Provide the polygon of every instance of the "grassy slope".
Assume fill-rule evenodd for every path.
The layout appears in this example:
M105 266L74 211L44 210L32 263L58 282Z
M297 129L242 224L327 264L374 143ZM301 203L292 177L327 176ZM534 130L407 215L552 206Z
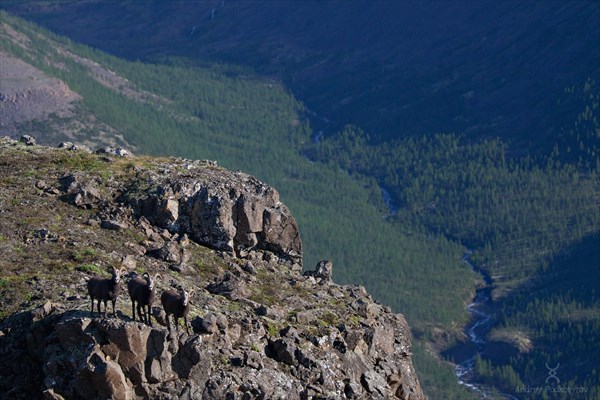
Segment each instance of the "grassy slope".
M458 327L464 322L463 302L469 297L474 277L460 261L462 249L441 237L406 232L410 229L387 223L383 218L385 211L378 186L370 179L353 177L331 165L309 162L299 150L309 137L309 131L302 119L302 107L278 85L267 81L229 77L214 70L160 66L126 62L64 41L47 33L41 36L36 28L3 14L2 19L28 36L33 44L26 50L14 45L6 36L2 37L2 48L27 60L50 75L59 77L84 97L83 107L120 132L144 154L176 154L184 157L218 159L219 163L230 169L242 169L277 187L299 222L305 249L305 262L309 267L321 258L331 258L335 266L335 279L340 282L361 282L381 301L406 314L411 323L430 323ZM89 69L56 49L64 45L82 56L95 60L126 77L138 87L169 99L167 104L147 104L129 98L90 79ZM434 385L432 390L439 390L437 397L467 395L454 387L435 386L439 370L424 380ZM445 383L451 381L451 371L445 368ZM64 65L68 69L60 69L52 65Z

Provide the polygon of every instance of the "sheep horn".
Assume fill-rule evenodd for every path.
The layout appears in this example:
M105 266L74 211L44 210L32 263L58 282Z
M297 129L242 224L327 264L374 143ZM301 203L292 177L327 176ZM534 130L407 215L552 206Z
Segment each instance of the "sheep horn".
M112 272L116 271L115 267L112 265L111 265L107 267L106 271L110 273L114 273Z
M193 289L188 292L188 296L191 298L193 293L195 293L195 292Z
M160 273L156 273L154 277L154 280L157 280L158 277L162 278L162 275Z
M149 273L148 272L144 272L142 275L142 277L150 277Z

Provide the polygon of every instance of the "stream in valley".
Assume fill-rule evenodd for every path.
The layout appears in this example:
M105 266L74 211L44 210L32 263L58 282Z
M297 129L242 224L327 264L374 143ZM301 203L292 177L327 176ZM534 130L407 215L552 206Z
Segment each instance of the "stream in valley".
M469 266L474 272L481 276L484 282L484 286L477 288L475 296L466 309L471 316L471 320L464 329L468 339L466 343L461 343L444 352L444 356L455 363L455 374L459 384L468 388L480 399L502 399L519 400L512 395L499 392L491 387L475 381L475 364L477 356L482 354L487 346L486 337L493 326L493 304L491 294L493 287L493 281L489 273L473 264L470 259L472 251L468 250L462 258L462 262ZM398 207L394 202L389 191L381 184L381 194L389 213L383 219L396 215L398 211Z
M483 287L476 289L476 294L471 303L467 306L467 310L471 316L471 320L465 329L469 342L455 346L446 353L456 361L455 372L459 384L468 388L474 392L480 399L506 399L517 400L517 398L511 395L494 391L489 387L475 382L475 362L478 355L482 354L486 343L486 336L493 326L491 292L493 288L492 284L493 282L489 274L485 271L475 266L470 260L471 251L463 256L462 261L468 265L473 271L482 276L485 284Z

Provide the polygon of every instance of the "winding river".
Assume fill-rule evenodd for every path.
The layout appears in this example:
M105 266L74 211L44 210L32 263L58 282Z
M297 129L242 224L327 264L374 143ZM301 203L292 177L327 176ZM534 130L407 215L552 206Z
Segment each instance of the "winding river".
M475 373L475 362L477 355L482 354L484 347L486 344L485 338L491 329L493 325L492 315L490 309L492 306L491 294L493 281L487 272L475 266L470 260L470 251L463 256L462 261L468 265L472 270L482 276L485 284L485 286L476 290L476 294L471 303L467 306L467 310L471 316L471 322L466 326L465 331L470 341L464 345L459 346L453 351L462 354L455 367L455 372L459 384L464 386L470 389L477 394L480 399L493 399L502 398L506 399L517 400L517 398L509 394L503 393L499 393L486 386L479 384L474 381Z
M465 328L465 332L468 338L468 342L457 346L445 354L455 360L455 374L459 384L468 388L480 399L502 399L519 400L513 395L502 393L491 387L475 381L475 364L477 356L482 354L487 343L485 339L493 326L492 310L493 306L491 295L493 287L493 281L489 273L473 264L470 259L472 251L468 249L461 261L467 265L476 273L482 276L485 285L477 289L475 296L466 309L471 316L471 320ZM382 185L381 190L382 196L390 214L383 219L397 214L398 208L388 190ZM317 141L321 138L317 136Z

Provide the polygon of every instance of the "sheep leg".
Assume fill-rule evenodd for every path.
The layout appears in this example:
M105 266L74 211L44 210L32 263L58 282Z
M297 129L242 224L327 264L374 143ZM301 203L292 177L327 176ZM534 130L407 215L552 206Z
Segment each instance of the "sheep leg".
M145 323L146 318L145 313L144 306L139 302L138 301L137 308L138 314L140 321Z
M151 310L151 305L148 305L147 308L147 321L150 326L152 326L152 320L151 322L152 317Z
M98 315L101 317L102 316L101 311L101 305L102 301L103 300L99 299L97 301L97 305Z
M134 322L136 320L135 305L135 301L132 300L132 314Z
M116 300L111 300L112 304L113 312L113 317L116 317Z
M178 326L179 326L178 321L178 317L174 317L176 330L177 334L179 333Z
M188 325L187 316L185 316L183 317L186 330L186 332L189 336L189 329Z
M166 314L166 320L167 328L168 332L172 332L171 331L170 321L169 314Z
M93 315L94 309L94 300L92 296L91 301L91 312Z

